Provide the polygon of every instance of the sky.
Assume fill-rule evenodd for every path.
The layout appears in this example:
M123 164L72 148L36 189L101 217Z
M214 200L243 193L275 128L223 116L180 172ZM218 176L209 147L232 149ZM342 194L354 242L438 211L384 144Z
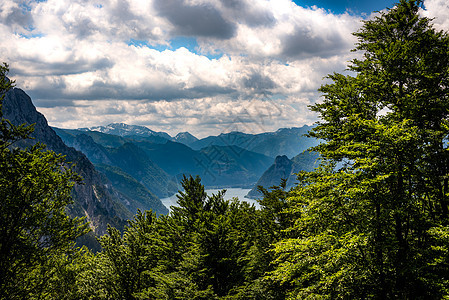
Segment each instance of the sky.
M118 122L146 126L153 130L166 132L174 136L179 132L188 131L198 137L233 131L252 133L275 131L279 128L312 125L318 117L307 108L321 99L317 90L325 81L324 77L331 72L344 72L348 62L359 54L350 51L356 41L352 33L361 28L362 20L374 17L372 12L394 6L395 1L267 0L55 0L39 1L1 0L0 5L0 62L7 62L10 67L9 78L16 80L16 86L28 92L39 112L44 114L51 126L66 128L88 127ZM435 28L449 30L449 5L446 0L425 0L421 14L434 19Z

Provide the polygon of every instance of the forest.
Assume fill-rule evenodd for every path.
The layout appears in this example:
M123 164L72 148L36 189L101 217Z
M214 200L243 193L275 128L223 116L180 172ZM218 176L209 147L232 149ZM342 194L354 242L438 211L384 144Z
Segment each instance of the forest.
M106 234L98 238L102 249L94 251L75 242L92 230L87 219L69 216L66 207L72 203L71 187L83 181L60 154L47 150L40 144L26 148L16 147L17 143L28 138L34 126L16 126L2 117L0 124L0 299L449 299L449 153L447 145L449 132L449 35L432 27L432 20L419 15L421 0L401 0L396 6L365 22L356 34L355 58L349 62L346 72L330 74L320 89L323 99L310 107L320 118L308 135L323 141L311 150L320 153L320 164L314 171L298 173L298 184L286 191L286 179L272 187L261 187L260 209L238 200L224 200L223 192L207 195L199 177L184 176L177 204L169 214L157 216L153 211L139 211L122 230L109 226ZM8 64L0 67L0 95L4 95L15 84L7 78Z

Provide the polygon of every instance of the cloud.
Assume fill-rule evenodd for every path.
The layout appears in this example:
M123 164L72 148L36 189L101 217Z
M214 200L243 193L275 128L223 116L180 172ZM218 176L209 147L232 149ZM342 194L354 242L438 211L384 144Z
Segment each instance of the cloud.
M258 1L236 0L220 0L220 3L222 6L224 14L229 19L234 20L234 22L245 24L251 27L269 27L273 26L276 22L276 20L272 13L269 9L266 4L267 2Z
M33 28L33 17L28 8L25 1L19 2L5 1L0 4L0 23L7 24L15 31L19 33L23 32L24 28Z
M334 71L343 72L348 61L356 55L350 52L356 41L352 34L361 26L361 17L345 14L335 15L318 8L303 8L288 0L62 0L32 1L2 0L0 4L0 60L10 63L11 76L31 97L52 125L70 128L102 125L112 122L125 122L149 126L156 130L165 130L172 134L187 130L200 136L234 128L249 131L275 130L279 127L298 126L312 123L316 117L306 106L320 100L318 89L326 75ZM449 10L444 0L426 0L424 14L435 17L435 25L448 29ZM175 42L183 39L193 41L192 46L185 48Z
M344 49L346 45L343 38L337 34L331 33L326 36L316 34L307 28L295 28L294 32L284 38L282 43L283 45L282 54L288 57L305 57L318 56L325 57L335 55L339 50Z
M425 9L422 13L423 15L432 19L433 18L432 22L436 28L436 29L440 30L449 31L449 3L444 0L425 0L424 3Z
M311 124L314 120L314 115L308 111L306 106L311 103L307 99L293 98L286 98L281 104L275 99L269 98L241 100L230 100L220 97L195 100L189 99L175 101L143 102L135 100L127 101L77 101L74 106L62 106L51 108L40 107L38 110L48 117L49 122L54 126L64 128L76 128L116 122L118 117L125 123L148 126L149 128L167 132L173 136L182 131L188 131L199 137L203 137L221 132L240 131L251 133L257 133L275 130L281 127L289 127L298 126L298 122L302 124Z
M168 19L174 27L173 33L177 35L207 37L221 39L229 39L235 34L235 25L224 19L221 13L213 6L207 3L203 3L199 5L193 5L187 4L182 0L155 0L154 5L159 14L160 15Z

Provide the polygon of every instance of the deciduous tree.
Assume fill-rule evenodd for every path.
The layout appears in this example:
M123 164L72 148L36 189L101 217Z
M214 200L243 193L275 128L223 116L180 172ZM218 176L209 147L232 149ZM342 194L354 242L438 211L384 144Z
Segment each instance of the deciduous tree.
M277 245L277 269L273 276L286 286L290 284L292 298L314 298L439 299L448 295L449 266L447 257L448 245L448 141L449 89L449 41L447 33L435 31L430 20L419 15L421 1L402 0L395 7L366 22L356 35L359 41L355 49L362 52L363 59L354 59L349 66L352 75L334 74L328 76L332 83L321 86L324 102L312 106L312 110L318 112L321 120L309 135L324 140L316 149L324 158L323 166L315 172L299 176L301 183L295 190L290 202L300 216L293 228L299 233L295 239L286 239Z

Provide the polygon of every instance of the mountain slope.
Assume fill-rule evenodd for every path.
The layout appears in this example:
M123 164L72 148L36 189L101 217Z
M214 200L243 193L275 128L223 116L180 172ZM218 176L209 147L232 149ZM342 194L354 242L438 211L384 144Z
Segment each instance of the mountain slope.
M179 180L183 174L188 175L199 175L202 179L202 183L208 187L245 187L252 186L271 163L273 158L235 146L210 146L196 151L183 144L168 141L164 144L157 144L140 141L134 143L140 148L159 166L172 176L176 176Z
M95 164L96 169L106 175L116 190L117 190L122 194L117 196L122 198L122 202L134 215L137 211L137 209L143 210L152 210L158 214L167 214L168 210L162 203L158 197L152 193L144 186L133 177L117 167L103 164Z
M177 192L177 185L168 174L153 162L143 151L133 144L129 142L129 139L107 134L95 132L85 132L74 130L56 129L57 133L62 137L66 143L85 154L94 164L99 164L103 165L103 170L106 170L105 166L118 167L121 171L133 177L147 189L159 197L167 197ZM117 183L118 178L116 173L110 171L113 169L108 169L107 177L112 180L108 175L114 175L114 179ZM107 147L95 142L94 137L100 142L104 142L108 145L120 145L117 147ZM166 210L159 210L155 207L149 207L159 213L166 213ZM142 209L150 209L147 207L139 207ZM122 180L127 181L124 177L120 177Z
M180 132L182 133L178 133L172 140L172 141L180 143L187 145L189 145L199 140L197 138L188 132Z
M268 189L273 186L278 186L282 179L287 179L286 188L288 190L296 184L296 174L303 170L304 171L312 171L317 166L319 155L316 153L306 151L289 160L287 156L277 156L274 162L263 174L257 182L254 188L248 193L247 197L252 198L256 198L261 196L261 194L258 190L258 185Z
M127 143L118 148L109 148L108 152L113 162L113 164L132 176L138 181L142 183L148 189L159 197L168 197L176 193L178 189L177 184L172 180L170 175L168 174L151 160L144 151L132 143Z
M75 186L73 192L75 202L69 209L71 215L86 216L96 234L105 234L108 224L121 228L125 224L125 220L131 217L132 215L114 194L116 192L107 184L109 183L104 176L97 171L85 155L65 145L62 140L48 125L44 116L38 112L32 103L31 98L21 89L14 88L7 93L3 103L3 108L4 118L8 119L15 125L24 124L35 124L35 129L32 135L35 139L25 141L22 146L39 142L46 144L49 149L57 153L61 153L66 155L66 160L75 164L74 170L84 178L84 184Z
M219 146L238 146L244 149L262 154L271 157L275 157L279 155L287 155L288 157L292 157L301 152L306 150L311 147L317 145L318 143L315 139L306 137L304 136L312 127L306 125L299 128L281 128L275 132L271 132L256 134L248 134L240 132L232 132L208 137L189 144L190 147L195 150L199 150L205 147L216 145Z

